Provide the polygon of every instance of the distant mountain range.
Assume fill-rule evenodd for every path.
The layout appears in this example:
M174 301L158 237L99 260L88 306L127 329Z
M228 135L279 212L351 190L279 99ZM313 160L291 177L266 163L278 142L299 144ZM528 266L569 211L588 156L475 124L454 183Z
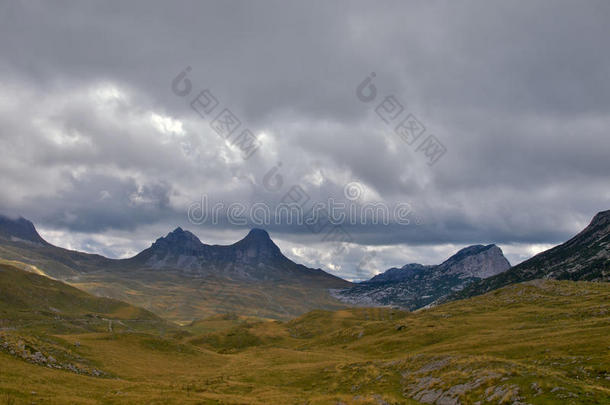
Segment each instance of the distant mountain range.
M499 247L495 245L474 245L463 249L438 266L426 266L414 263L405 265L401 268L391 268L367 281L348 288L334 291L334 295L343 302L358 305L381 306L396 306L413 310L429 305L476 296L505 286L535 279L546 279L592 281L610 281L610 210L598 213L584 230L567 242L537 255L511 268Z
M231 280L251 281L296 282L321 286L344 286L350 284L344 280L329 274L320 269L312 269L293 262L284 255L265 230L254 228L241 240L231 245L210 245L202 243L195 235L178 227L166 236L158 239L147 249L130 259L123 261L123 265L145 269L173 271L192 277L221 276Z
M44 240L31 222L23 218L16 219L0 216L0 259L11 260L26 264L27 270L59 280L99 296L117 299L149 310L170 320L185 322L215 314L230 313L280 319L290 318L314 309L339 309L349 305L396 306L412 310L430 305L477 295L511 284L541 278L569 280L610 281L610 211L604 211L595 216L588 227L569 241L534 257L512 268L497 245L475 245L464 248L439 265L408 264L400 268L392 268L363 283L353 284L318 269L311 269L287 259L265 230L253 229L241 240L231 245L205 245L191 232L178 228L157 240L148 248L131 258L118 260L56 247Z
M498 246L492 245L473 245L460 250L440 265L423 265L415 263L405 265L401 268L391 268L367 281L346 289L333 292L337 298L347 303L359 305L386 306L396 306L413 310L427 305L478 280L498 274L510 268L510 264Z
M42 239L31 222L23 218L15 219L0 216L0 258L19 261L34 266L46 275L68 283L96 295L119 299L145 308L172 320L186 321L218 313L237 312L247 315L275 318L289 318L315 308L335 309L346 307L329 294L328 290L349 287L351 283L318 269L312 269L293 262L282 254L279 248L264 230L252 229L246 237L234 244L225 246L204 244L191 232L178 228L157 240L147 249L129 259L110 259L102 256L73 251L54 246Z

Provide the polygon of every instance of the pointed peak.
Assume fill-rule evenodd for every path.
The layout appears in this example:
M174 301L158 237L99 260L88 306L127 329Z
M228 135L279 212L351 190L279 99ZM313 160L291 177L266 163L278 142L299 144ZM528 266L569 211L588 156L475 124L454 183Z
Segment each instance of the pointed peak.
M176 236L183 236L196 237L193 233L187 230L185 230L179 226L172 230L174 231L169 232L167 236L173 235Z
M265 255L282 256L279 248L270 237L267 231L257 228L252 228L245 237L234 245L240 248L244 248L250 251L249 255L256 251L256 256Z
M257 228L252 228L249 232L245 238L246 239L253 238L261 240L266 239L271 240L271 239L267 231L263 229Z
M503 254L502 250L495 244L484 245L480 244L468 246L462 249L438 266L440 271L450 274L457 274L469 277L486 278L504 271L510 268L510 264Z
M162 243L168 243L172 244L179 243L192 242L196 244L201 244L201 243L198 237L189 231L185 230L184 231L181 227L177 227L172 231L168 233L165 237L161 237L156 240L155 244Z

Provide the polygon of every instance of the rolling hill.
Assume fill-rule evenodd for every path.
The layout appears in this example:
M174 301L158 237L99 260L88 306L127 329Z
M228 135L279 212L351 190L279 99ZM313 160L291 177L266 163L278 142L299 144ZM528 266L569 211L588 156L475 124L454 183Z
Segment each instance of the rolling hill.
M143 309L113 299L97 297L53 279L28 271L28 265L15 262L0 261L0 352L12 357L32 364L74 373L99 377L112 375L100 368L98 363L78 353L77 349L56 336L66 334L110 332L115 333L164 333L177 330L176 326Z
M24 269L27 265L16 262L0 261L0 317L2 328L24 328L41 324L50 325L57 324L65 328L67 324L71 325L77 330L83 330L94 331L90 328L94 323L90 320L101 319L123 321L133 320L164 324L163 320L156 315L148 311L114 299L95 296L61 282Z
M25 361L20 356L0 350L0 400L7 403L92 404L102 403L133 404L237 403L243 404L296 403L327 404L476 404L607 404L610 400L610 360L607 337L610 333L610 285L605 283L537 280L505 287L481 296L410 313L386 308L361 308L333 311L316 310L289 321L256 321L233 316L215 317L203 322L183 327L183 332L160 335L152 331L141 333L116 331L46 334L39 356L47 358L61 348L72 358L61 362L68 365L80 358L79 369L58 370L42 362ZM16 348L39 344L21 330L0 332L0 346L8 341Z

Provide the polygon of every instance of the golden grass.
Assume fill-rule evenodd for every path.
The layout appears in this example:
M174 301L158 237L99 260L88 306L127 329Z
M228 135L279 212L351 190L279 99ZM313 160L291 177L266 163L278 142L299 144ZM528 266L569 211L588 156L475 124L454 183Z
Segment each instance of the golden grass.
M363 308L335 311L314 311L288 322L270 321L230 315L213 317L187 325L178 333L167 333L162 337L151 333L85 333L54 336L81 356L110 374L109 378L90 377L26 363L4 352L0 353L0 398L14 403L85 404L191 404L222 403L245 404L315 404L414 403L438 394L458 399L463 403L511 403L519 401L535 404L609 404L610 397L610 285L597 283L544 281L519 284L478 297L412 313L383 308ZM20 334L18 330L4 333Z

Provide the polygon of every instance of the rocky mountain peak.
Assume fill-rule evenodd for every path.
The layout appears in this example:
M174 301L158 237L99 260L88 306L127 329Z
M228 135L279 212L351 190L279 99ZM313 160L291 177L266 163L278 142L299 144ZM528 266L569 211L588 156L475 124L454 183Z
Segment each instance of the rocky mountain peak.
M250 240L260 242L272 242L268 232L263 229L256 228L252 228L249 232L244 239L245 240Z
M243 253L239 255L240 257L253 259L258 258L258 259L269 258L284 258L279 248L272 240L267 232L263 229L253 228L249 232L244 238L233 245L237 251Z
M447 274L455 274L461 277L466 277L487 278L508 270L511 266L507 259L505 258L501 249L494 243L489 245L473 245L462 249L438 266L438 270Z
M422 277L434 277L443 275L452 276L456 276L461 279L468 278L486 278L505 271L510 268L510 264L503 254L502 250L496 244L483 245L479 244L466 247L457 252L440 265L423 265L416 263L408 264L400 268L392 268L387 270L383 273L377 275L368 281L369 283L384 282L400 282Z
M413 310L423 307L451 293L462 289L473 282L504 272L510 268L510 264L498 246L492 244L488 245L474 245L463 248L440 265L423 265L415 263L408 264L400 268L392 268L368 281L337 292L334 295L341 300L352 304L365 305L399 306Z
M255 266L262 264L270 266L283 265L290 261L281 252L279 248L271 239L268 233L262 229L252 229L242 240L230 245L210 245L202 243L194 234L177 226L176 229L155 241L150 248L137 255L134 260L142 262L153 268L173 268L186 269L190 272L202 272L214 269L227 269L227 266L240 266L244 265Z
M190 232L183 230L180 226L175 229L164 237L159 238L152 244L152 248L156 250L162 250L174 253L186 254L190 253L191 254L200 249L203 245L197 236Z
M169 242L194 242L201 243L198 237L189 231L184 231L181 227L177 227L176 229L166 235L166 237L159 238L158 240L165 240Z

